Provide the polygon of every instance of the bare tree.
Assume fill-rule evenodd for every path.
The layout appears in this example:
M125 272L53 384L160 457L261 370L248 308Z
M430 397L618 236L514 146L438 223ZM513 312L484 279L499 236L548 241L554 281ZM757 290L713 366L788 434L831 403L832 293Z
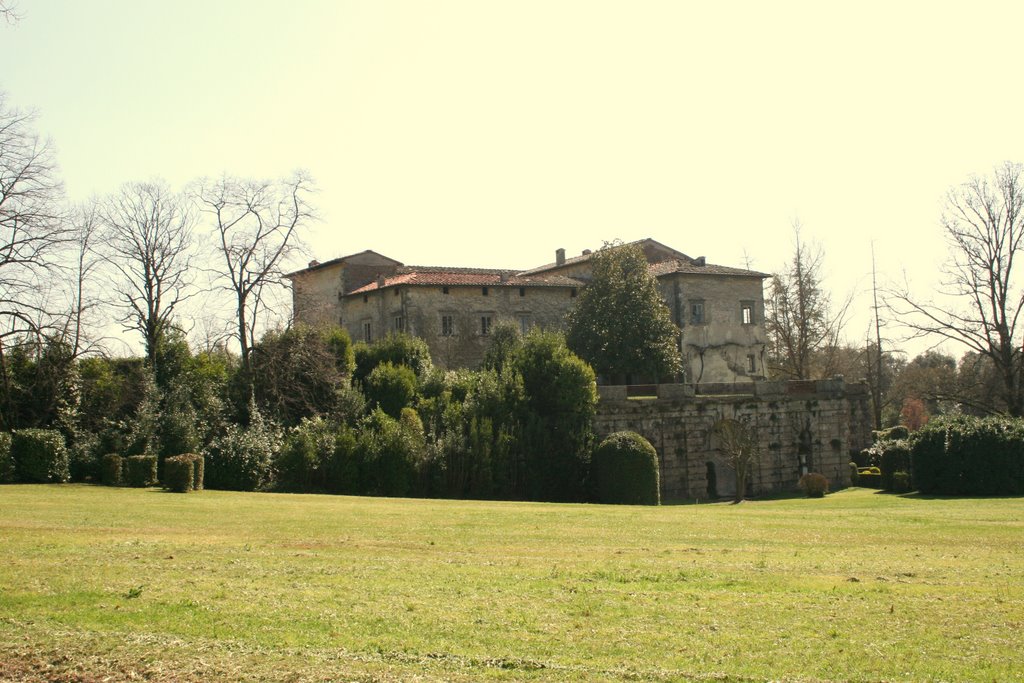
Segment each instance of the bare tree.
M126 330L137 330L143 337L147 360L151 366L156 362L158 343L171 326L175 310L195 293L192 287L194 276L192 267L194 217L182 195L174 193L163 181L127 184L102 204L104 258L111 271L115 302L123 311L121 321Z
M773 276L769 286L769 296L766 302L766 327L769 339L770 358L776 374L784 378L802 380L834 374L836 355L842 330L852 298L848 298L834 311L830 296L821 287L821 272L824 256L820 246L805 244L801 238L801 227L797 222L794 226L794 252L790 264L781 272Z
M214 182L201 181L193 193L202 210L211 217L218 251L219 266L214 269L218 281L232 295L236 321L235 333L244 367L250 367L250 352L254 345L259 324L273 310L268 290L282 286L282 268L291 256L302 248L298 232L315 219L315 214L308 201L308 196L313 190L313 182L307 174L300 171L281 181L259 181L225 176Z
M67 278L66 310L60 334L70 348L72 359L89 352L99 340L93 333L95 326L95 314L101 305L101 298L95 290L97 272L101 262L97 249L97 243L100 238L101 223L98 201L94 199L74 208L69 219L69 236L64 259Z
M4 94L0 92L0 380L6 389L8 377L4 348L17 339L37 338L48 317L40 293L44 274L56 267L56 255L68 236L63 210L63 187L57 175L57 167L51 145L39 137L32 126L35 115L10 107Z
M1024 416L1024 391L1020 317L1024 304L1024 291L1018 285L1014 268L1024 237L1024 166L1007 162L996 168L990 176L974 176L948 192L942 217L942 224L950 251L949 259L944 266L940 293L947 301L935 301L915 297L905 282L902 288L889 290L888 305L913 338L927 337L952 340L989 359L1001 380L1001 406L991 408L1015 416Z
M756 430L746 422L730 418L724 418L716 422L712 431L718 442L718 447L723 456L725 464L734 471L736 482L736 488L733 502L738 503L744 499L749 478L760 459L760 452Z

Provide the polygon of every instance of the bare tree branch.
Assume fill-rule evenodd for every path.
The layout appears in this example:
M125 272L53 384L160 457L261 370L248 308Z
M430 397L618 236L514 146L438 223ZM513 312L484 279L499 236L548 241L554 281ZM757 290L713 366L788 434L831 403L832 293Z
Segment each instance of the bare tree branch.
M103 225L103 256L109 270L114 303L122 309L121 321L126 330L136 330L143 336L148 362L155 363L158 341L171 327L175 310L196 293L193 287L193 233L194 217L183 196L172 192L164 182L128 183L116 194L106 199L100 209Z
M1001 379L1001 400L1010 415L1024 415L1024 387L1019 325L1024 304L1024 291L1017 285L1014 265L1024 243L1024 166L1007 162L985 177L973 176L966 182L948 192L941 221L951 253L944 267L940 294L959 303L957 307L912 295L908 283L886 291L886 303L912 338L937 337L956 342L991 360Z
M266 315L271 312L268 290L282 287L282 267L293 254L302 250L300 231L317 218L307 196L314 191L313 182L306 173L298 171L289 178L278 181L259 181L225 176L216 181L200 181L193 192L194 199L211 220L219 257L219 265L214 270L217 282L233 296L236 319L235 336L238 342L243 364L249 367L249 354L255 343L257 331Z

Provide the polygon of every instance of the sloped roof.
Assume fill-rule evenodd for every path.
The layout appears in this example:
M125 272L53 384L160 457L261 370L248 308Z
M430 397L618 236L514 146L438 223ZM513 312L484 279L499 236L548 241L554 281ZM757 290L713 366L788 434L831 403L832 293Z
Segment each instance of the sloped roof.
M404 266L397 269L396 273L385 277L382 285L376 281L347 293L346 295L362 294L394 286L456 286L533 287L581 287L583 283L573 278L557 275L526 277L513 270L424 266Z
M318 270L353 259L356 257L367 255L373 256L391 263L391 265L402 266L401 262L381 254L372 250L364 250L364 251L335 258L321 263L314 261L307 267L284 275L283 277L289 279L297 275Z
M762 279L770 277L769 274L743 269L707 263L701 265L698 261L678 259L659 263L651 264L649 271L656 277L660 277L676 273L685 274L733 276L758 278Z
M551 263L524 271L520 274L527 275L541 273L547 271L585 262L591 259L595 252L591 252L568 258L561 264L555 263ZM650 238L642 239L622 244L621 246L635 246L656 248L669 253L676 259L691 259L687 255Z

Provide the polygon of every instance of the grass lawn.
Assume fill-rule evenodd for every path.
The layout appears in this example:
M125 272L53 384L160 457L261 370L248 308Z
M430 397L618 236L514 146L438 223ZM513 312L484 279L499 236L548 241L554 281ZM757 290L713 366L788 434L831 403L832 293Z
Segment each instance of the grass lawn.
M1024 499L925 500L851 489L818 500L800 499L656 508L363 498L205 491L186 495L79 485L0 486L0 680L89 682L104 680L694 680L735 681L1024 680Z

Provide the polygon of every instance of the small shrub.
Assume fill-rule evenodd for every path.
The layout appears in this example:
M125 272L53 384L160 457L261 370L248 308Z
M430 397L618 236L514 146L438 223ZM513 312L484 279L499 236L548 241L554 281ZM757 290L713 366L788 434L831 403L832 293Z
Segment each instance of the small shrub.
M63 435L58 430L24 429L12 432L11 452L15 465L16 477L19 481L40 483L55 482L66 482L70 480L69 459Z
M242 428L237 425L229 425L221 436L214 440L207 449L205 466L206 486L213 489L249 491L264 490L273 486L275 481L273 462L274 456L280 447L281 439L277 430L264 422L258 410L253 409L254 419L248 428Z
M851 486L859 486L859 477L858 466L856 462L851 461L849 464L850 476L850 480Z
M389 362L383 362L373 369L364 382L364 393L371 402L390 416L397 419L400 415L403 408L410 406L416 394L417 384L417 378L415 373L410 367L403 365L395 365Z
M595 451L591 464L594 498L601 503L659 505L660 499L659 474L657 452L645 438L634 432L625 431L615 433L604 439Z
M799 483L799 487L804 490L808 497L815 498L823 498L829 489L829 483L826 477L818 473L807 473L800 478Z
M892 490L897 493L906 493L912 490L911 479L910 473L905 471L898 471L892 474Z
M194 483L194 458L189 455L170 456L164 460L164 487L174 492L186 493L193 489Z
M11 483L15 481L15 463L11 452L12 438L10 432L0 432L0 484L5 483Z
M103 484L110 486L120 486L124 484L124 479L123 475L124 467L124 460L119 454L111 453L103 456L101 460L101 480Z
M869 488L874 488L878 489L882 488L882 477L881 470L877 467L862 467L858 469L858 486Z
M125 458L124 479L129 487L144 487L153 486L158 483L158 460L156 456L150 455L135 455Z

